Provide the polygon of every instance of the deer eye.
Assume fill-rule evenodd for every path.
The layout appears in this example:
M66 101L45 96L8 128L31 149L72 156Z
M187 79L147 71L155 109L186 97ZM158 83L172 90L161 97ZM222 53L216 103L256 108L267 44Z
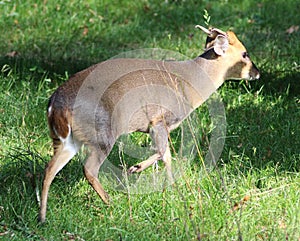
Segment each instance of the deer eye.
M247 52L243 52L242 54L243 58L249 58L249 54Z

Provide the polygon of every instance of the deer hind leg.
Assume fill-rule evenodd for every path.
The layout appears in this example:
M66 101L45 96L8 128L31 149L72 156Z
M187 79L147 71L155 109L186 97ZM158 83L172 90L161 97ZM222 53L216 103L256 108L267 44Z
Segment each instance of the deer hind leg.
M41 199L41 203L39 217L39 221L44 223L46 216L47 202L49 189L52 182L56 175L71 159L78 151L78 147L77 145L73 140L70 134L66 137L68 138L58 140L54 140L55 149L53 157L47 165L45 171L45 176L44 176L42 192Z
M156 153L146 160L133 166L128 169L128 173L130 174L143 171L143 170L156 162L161 159L164 162L168 177L169 181L173 181L171 166L171 155L169 147L168 139L168 135L169 133L167 129L167 128L163 122L158 122L158 123L150 128L150 134L152 139L154 143Z
M98 147L94 146L90 147L90 154L86 161L85 165L84 166L84 172L85 176L90 184L100 197L105 204L109 204L109 197L108 195L103 188L99 181L98 176L99 170L105 159L109 153L112 145L103 145L103 147L99 149Z

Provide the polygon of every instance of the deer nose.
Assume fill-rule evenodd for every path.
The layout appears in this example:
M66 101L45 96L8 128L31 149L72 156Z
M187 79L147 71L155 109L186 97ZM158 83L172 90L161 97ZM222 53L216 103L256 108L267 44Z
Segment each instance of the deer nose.
M256 80L260 78L260 74L259 70L253 62L252 63L252 72L251 70L252 74L250 74L253 80Z
M249 80L256 80L260 78L260 74L258 72L256 75L252 76L250 76Z

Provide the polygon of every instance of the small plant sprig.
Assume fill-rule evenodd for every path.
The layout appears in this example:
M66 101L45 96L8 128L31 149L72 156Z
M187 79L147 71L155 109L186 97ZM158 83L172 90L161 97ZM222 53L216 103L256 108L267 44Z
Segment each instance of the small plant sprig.
M206 9L204 9L204 15L203 13L204 22L206 26L209 26L211 18L211 17Z

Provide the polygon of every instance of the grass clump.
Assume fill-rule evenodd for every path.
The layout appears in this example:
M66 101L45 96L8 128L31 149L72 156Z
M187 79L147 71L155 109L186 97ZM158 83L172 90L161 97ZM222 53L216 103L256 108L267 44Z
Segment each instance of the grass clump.
M299 9L296 2L276 1L220 1L214 2L202 1L146 1L75 1L37 2L30 1L0 1L0 25L6 32L0 36L0 131L1 137L0 160L0 237L4 240L166 240L298 240L300 236L300 194L299 189L300 143L298 123L300 118L299 60L300 52L298 23L296 17ZM261 80L254 82L226 82L218 92L225 107L227 130L223 152L215 168L207 172L201 161L206 156L208 143L214 126L206 105L197 110L193 119L199 119L194 128L198 136L200 153L187 160L175 185L162 191L145 194L135 194L130 191L118 191L103 170L100 174L100 180L111 196L112 206L105 206L83 178L82 167L84 152L67 165L55 179L51 187L46 225L37 224L38 204L44 167L52 153L45 115L48 98L56 88L75 72L127 50L153 47L173 50L192 58L200 54L205 40L203 35L195 31L194 25L203 23L203 9L207 9L211 17L210 24L222 29L232 28L243 41L261 72ZM108 159L119 166L124 157L117 144ZM180 130L172 134L174 149L180 149ZM129 137L142 145L147 142L147 137L138 135ZM137 161L125 156L128 163ZM182 159L173 160L176 165ZM151 175L151 169L144 173Z

